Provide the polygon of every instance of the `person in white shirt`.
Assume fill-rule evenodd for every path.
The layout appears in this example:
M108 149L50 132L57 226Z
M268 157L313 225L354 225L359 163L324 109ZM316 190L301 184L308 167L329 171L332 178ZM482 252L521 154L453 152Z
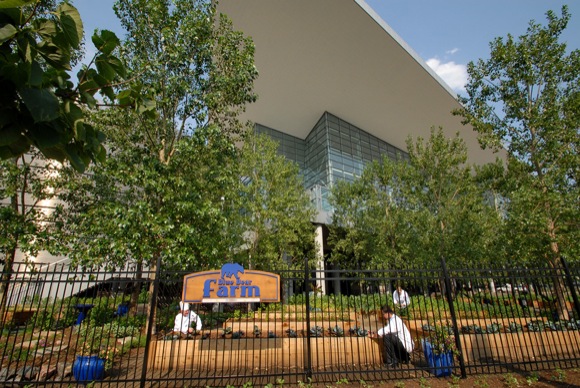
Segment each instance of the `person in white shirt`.
M393 368L398 367L400 363L409 363L411 354L414 348L414 343L408 329L400 317L395 314L390 306L384 305L381 309L383 317L387 324L382 328L378 330L375 336L383 339L384 352L385 358L384 362L386 366Z
M399 285L393 293L393 302L395 307L405 308L409 306L410 302L410 298L407 292Z
M194 329L191 325L195 322L195 331L199 332L202 328L202 322L199 316L195 312L191 311L189 303L179 301L180 311L175 318L173 332L182 336L180 337L186 337L194 333Z

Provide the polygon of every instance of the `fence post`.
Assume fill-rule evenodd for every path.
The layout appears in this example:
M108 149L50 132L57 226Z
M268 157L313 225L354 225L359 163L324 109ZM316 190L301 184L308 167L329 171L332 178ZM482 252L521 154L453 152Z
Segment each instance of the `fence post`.
M580 303L577 296L573 280L571 275L570 272L568 264L563 255L560 258L562 262L564 269L567 282L570 289L571 295L573 299L575 311L579 319L580 317Z
M463 353L460 340L457 319L454 307L452 294L451 293L451 283L445 259L443 255L441 257L441 265L443 270L445 287L445 292L450 311L456 346L459 352L459 359L461 374L462 379L467 377L464 356L463 358Z
M146 337L146 344L144 352L144 357L140 385L141 388L145 387L147 376L148 362L149 352L154 322L155 314L155 309L157 301L157 296L159 285L160 272L161 264L161 256L159 255L156 265L154 282L153 283L153 291L150 300L151 305L150 305Z
M310 326L310 294L308 290L310 283L310 274L308 261L308 257L305 256L304 261L304 288L305 298L306 320L306 344L305 375L309 382L312 377L311 345Z

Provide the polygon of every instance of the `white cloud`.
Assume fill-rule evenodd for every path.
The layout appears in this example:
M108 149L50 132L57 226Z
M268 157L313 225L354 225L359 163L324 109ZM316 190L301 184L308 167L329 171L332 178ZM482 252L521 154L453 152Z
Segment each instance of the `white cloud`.
M465 86L468 78L466 65L456 64L455 62L451 61L443 63L437 58L431 58L426 61L427 65L433 69L437 75L443 79L454 91L459 92L465 91Z
M446 51L446 54L452 55L458 52L460 50L457 48L453 48L453 49Z

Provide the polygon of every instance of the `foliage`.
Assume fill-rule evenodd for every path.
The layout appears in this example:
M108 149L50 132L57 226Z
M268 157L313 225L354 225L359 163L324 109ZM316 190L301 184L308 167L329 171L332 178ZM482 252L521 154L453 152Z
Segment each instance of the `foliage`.
M149 300L149 293L147 289L145 288L144 288L140 291L139 296L137 302L140 303L147 303Z
M107 323L103 325L103 331L110 333L110 335L117 338L121 338L133 336L137 335L140 331L139 327L122 324L118 318L117 320Z
M124 319L117 319L115 322L121 327L131 327L139 329L145 327L147 319L147 315L135 315L131 316L127 316L122 318Z
M485 148L506 149L508 168L503 195L507 199L506 252L515 252L529 263L546 262L553 268L562 267L562 256L574 261L578 257L579 219L578 197L580 129L580 50L567 50L566 43L559 41L571 18L567 6L563 6L561 18L552 11L546 12L547 24L543 26L533 21L529 23L526 33L516 38L510 34L505 38L499 37L490 43L490 59L469 63L468 68L469 81L466 86L467 96L462 98L463 108L456 112L478 132L480 144ZM562 283L556 285L559 313L566 315Z
M489 260L493 250L497 227L501 222L495 209L485 201L484 188L474 176L472 168L466 164L467 158L466 146L459 136L449 139L444 136L442 129L432 129L429 139L407 139L409 160L396 162L385 158L382 162L368 165L360 178L351 183L344 182L336 185L332 192L332 202L335 209L330 236L334 248L331 259L346 268L367 268L387 262L393 269L406 268L411 263L418 265L432 265L444 257L449 264L464 265Z
M111 268L133 264L138 274L145 265L154 266L159 258L165 267L205 269L221 265L231 250L238 247L242 234L228 221L230 215L235 214L228 197L240 178L233 173L237 150L234 145L235 135L245 130L237 117L245 105L256 98L251 89L257 73L253 65L253 45L250 39L235 31L226 16L216 14L215 3L207 1L119 0L114 8L128 34L120 49L129 74L154 96L156 115L146 117L127 111L106 110L93 117L94 122L108 137L107 145L111 152L110 158L100 166L94 166L90 175L79 176L72 173L65 178L67 193L61 197L68 206L66 230L70 245L72 262L83 266L106 265Z
M558 367L555 371L555 374L551 376L551 380L559 382L565 382L566 380L566 372L563 370L559 368Z
M242 127L238 121L238 115L245 108L245 104L254 101L256 97L252 92L253 82L258 75L253 62L254 48L252 40L234 29L231 22L225 15L216 13L215 2L200 0L118 0L115 5L115 11L127 33L122 49L130 70L142 81L145 88L155 91L158 115L154 120L137 123L141 131L147 134L147 144L162 163L168 163L174 152L177 144L183 135L190 135L197 128L214 125L224 132L238 132Z
M18 249L27 257L35 256L43 249L58 251L51 222L51 215L49 209L42 209L39 205L44 204L54 199L57 193L55 179L59 168L58 163L51 163L37 151L32 151L28 154L9 160L0 160L0 200L2 204L0 208L0 252L6 265L5 271L11 268Z
M314 229L311 223L314 216L314 210L306 193L299 172L298 166L276 152L277 144L267 136L249 133L244 138L239 161L240 184L236 189L238 195L226 197L228 201L237 201L237 210L230 222L238 223L240 232L244 237L242 244L245 248L235 255L237 263L246 263L252 268L270 269L300 266L304 266L304 255L314 261Z
M539 374L536 372L531 372L529 376L526 377L526 382L528 386L533 386L539 379Z
M47 310L43 309L35 312L31 318L31 322L33 322L33 326L41 330L48 330L53 329L56 321L52 313Z
M88 317L91 326L102 326L113 321L114 317L114 311L113 306L108 298L104 297L102 298L98 298L91 301L94 306L89 312Z
M164 330L168 331L173 329L176 314L178 313L178 309L175 308L175 306L168 306L161 308L157 311L156 318L156 326L158 330Z
M513 388L518 387L520 386L520 382L518 381L517 377L510 373L506 373L508 374L504 375L504 384L508 387Z
M114 358L118 352L118 350L115 345L115 339L110 337L110 331L106 330L104 326L94 326L88 325L83 322L78 329L77 350L79 354L85 356L96 355L105 360L105 369L110 369L113 364Z
M3 3L0 7L0 79L0 116L2 120L0 127L2 142L0 146L0 159L9 159L18 157L28 152L31 146L37 147L46 157L60 161L69 160L77 170L83 171L91 160L104 160L105 150L102 144L105 136L85 120L84 108L94 109L98 105L94 95L99 91L112 101L116 98L114 87L125 74L123 63L113 54L120 42L114 33L105 30L95 33L92 38L97 52L90 62L92 66L86 66L79 72L77 85L71 82L69 72L79 53L84 33L82 21L76 8L66 1L55 7L49 0L16 0Z
M456 345L455 337L451 326L448 321L447 324L437 323L433 325L429 325L429 332L425 339L427 341L431 344L433 354L438 355L445 354L450 352L459 357L459 351Z

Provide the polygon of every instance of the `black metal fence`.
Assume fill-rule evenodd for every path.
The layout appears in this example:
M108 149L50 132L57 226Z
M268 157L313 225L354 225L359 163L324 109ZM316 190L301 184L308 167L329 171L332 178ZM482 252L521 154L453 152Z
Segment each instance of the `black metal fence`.
M203 330L185 338L173 334L172 329L183 287L184 272L151 271L82 272L60 265L38 265L15 264L10 279L1 282L0 331L0 384L57 385L96 380L102 385L141 386L241 386L249 382L256 385L306 382L325 383L371 381L482 373L529 372L547 369L576 368L580 363L580 307L578 300L580 269L574 268L428 269L331 270L272 271L281 275L282 303L194 304L192 309L202 318ZM414 344L410 362L393 369L384 365L381 340L370 336L385 324L379 311L382 305L393 305L393 294L397 284L410 294L410 306L395 309L410 331ZM88 371L78 366L83 363L90 366ZM440 345L451 351L439 352ZM96 366L104 366L104 375Z

